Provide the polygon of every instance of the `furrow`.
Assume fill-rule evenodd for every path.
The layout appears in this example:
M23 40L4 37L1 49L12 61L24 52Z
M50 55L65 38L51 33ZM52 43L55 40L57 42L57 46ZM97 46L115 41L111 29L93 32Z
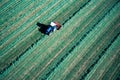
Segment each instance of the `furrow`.
M101 56L100 60L98 62L93 68L91 72L89 73L85 79L91 79L89 80L96 79L102 79L102 77L104 74L105 72L106 74L106 69L107 71L110 66L110 64L114 62L114 60L115 62L117 58L117 61L120 55L119 54L120 51L119 46L119 42L120 36L118 35L111 45L107 50L104 55L105 56Z
M12 14L10 16L12 17L9 18L7 17L8 20L4 21L4 22L1 26L0 30L1 30L0 34L1 34L4 36L8 35L8 33L7 31L12 28L11 26L16 23L25 16L29 14L27 13L29 13L34 9L36 9L33 7L37 7L38 4L35 5L35 2L29 1L30 2L25 3L27 2L21 2L21 4L17 5L18 6L14 9L13 10ZM5 33L6 31L7 33ZM39 4L40 4L40 3L39 2ZM3 28L2 29L2 27L3 27ZM14 26L14 28L15 28L15 27ZM3 34L3 33L4 33L5 34Z
M70 53L72 48L73 50L75 46L73 46L69 51ZM86 33L82 38L82 40L84 36L85 38ZM64 56L64 57L68 55L68 53ZM52 70L56 69L54 68L50 69ZM91 31L91 30L92 29L88 30ZM63 59L62 57L61 60ZM88 33L88 32L87 31L87 33ZM80 40L81 42L81 39ZM66 40L66 42L67 42L67 41ZM68 48L67 47L67 49L68 49ZM60 56L60 55L59 54L59 56ZM58 60L58 59L57 58L57 60ZM54 61L55 61L55 60L54 59ZM59 62L58 61L58 63L59 63ZM44 66L44 68L45 68L45 67ZM49 73L49 72L48 71L48 73Z
M31 24L27 24L30 25L40 17L41 16L37 17ZM3 55L7 58L7 56L9 57L11 55L13 54L8 54L10 55L5 56L5 54ZM14 45L14 48L11 49L14 50L14 51L11 53L15 53L13 52L15 51L17 51L13 49L16 47ZM6 54L12 51L9 50ZM35 32L36 30L35 28L34 32L35 34L36 32ZM54 6L56 5L51 5L53 6L51 8ZM4 62L2 58L1 58L3 62ZM50 10L49 8L48 12ZM32 27L36 28L34 26ZM59 3L58 1L57 4ZM37 34L38 32L37 30ZM40 34L38 34L38 35L39 35ZM27 40L27 39L26 38L26 40ZM17 43L17 45L18 45L18 44Z
M10 40L14 34L15 35L16 33L18 34L18 33L20 33L21 31L24 31L24 29L26 29L29 28L29 26L25 27L26 25L30 24L38 16L38 14L40 14L45 11L42 11L47 7L45 7L47 5L46 3L50 0L47 0L45 3L46 5L44 5L42 4L42 5L39 5L39 7L35 7L35 9L33 8L34 10L31 13L29 13L29 15L27 14L22 19L21 18L19 22L16 23L15 24L11 25L11 28L7 32L7 33L5 33L5 37L4 34L3 35L4 37L1 36L2 38L1 38L1 41L0 44L3 46L5 44L8 42L8 39ZM42 10L39 9L43 8ZM39 11L37 14L37 11ZM50 3L48 5L50 5ZM43 7L45 7L44 9ZM13 26L15 26L13 27ZM40 11L39 10L40 10ZM21 23L22 23L22 24ZM15 37L15 36L14 36ZM9 38L10 38L10 39ZM11 41L12 41L12 40ZM6 42L6 43L5 42Z

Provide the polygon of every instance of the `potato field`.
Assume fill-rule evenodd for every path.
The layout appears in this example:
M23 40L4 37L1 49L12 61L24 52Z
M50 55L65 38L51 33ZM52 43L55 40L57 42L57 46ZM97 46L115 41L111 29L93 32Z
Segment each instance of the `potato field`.
M120 0L0 0L0 80L120 80ZM62 25L61 29L54 32L50 35L46 35L42 33L38 30L37 22L45 24L49 24L53 21L57 21Z

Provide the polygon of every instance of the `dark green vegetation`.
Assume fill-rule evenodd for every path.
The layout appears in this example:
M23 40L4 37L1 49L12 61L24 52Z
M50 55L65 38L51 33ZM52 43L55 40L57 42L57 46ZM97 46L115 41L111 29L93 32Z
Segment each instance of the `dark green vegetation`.
M29 0L2 0L0 3L0 17L1 15L0 22L0 80L21 80L25 79L28 80L64 80L84 80L82 79L91 80L115 80L120 79L120 21L120 0L33 0L35 1ZM55 32L49 36L39 33L36 23L40 22L48 24L52 21L57 21L61 23L63 27L61 30Z

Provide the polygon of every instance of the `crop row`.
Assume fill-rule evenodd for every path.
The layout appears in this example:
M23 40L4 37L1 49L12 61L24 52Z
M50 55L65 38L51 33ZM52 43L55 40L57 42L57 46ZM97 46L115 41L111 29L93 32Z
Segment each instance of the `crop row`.
M31 20L33 21L33 20L35 20L35 18L40 15L38 15L36 16L36 14L41 14L42 12L44 12L44 8L43 7L45 7L46 5L42 5L41 6L39 5L39 7L36 6L36 7L34 7L35 9L32 12L29 12L29 14L27 13L27 15L24 16L23 18L21 17L22 19L20 19L19 23L15 23L15 24L13 23L13 25L11 26L11 29L9 29L7 33L3 34L4 37L3 37L3 39L1 40L2 41L1 44L2 44L7 41L7 40L17 33L21 31L23 31L23 28L26 28L26 29L32 26L26 26L26 25L31 23ZM36 10L38 10L39 11L39 13L37 13L37 11ZM38 10L39 9L43 8L42 10ZM21 25L21 22L23 22ZM49 6L50 4L48 4ZM19 26L18 24L20 24ZM51 6L53 6L51 5ZM46 1L47 2L47 1ZM24 22L23 21L24 21ZM13 27L14 26L14 27Z
M90 65L89 63L89 66L85 71L83 75L81 75L80 80L81 80L85 79L88 74L92 71L94 71L91 69L93 69L95 65L99 64L99 59L100 61L102 56L103 57L107 50L111 45L113 42L109 42L111 43L109 44L108 45L105 49L104 47L104 50L101 52L102 53L96 56L94 56L93 62L92 64L92 60ZM116 39L114 37L113 41ZM118 38L118 35L117 36ZM86 59L87 59L87 58L86 57Z
M19 3L20 1L16 1L16 2L14 0L8 1L6 2L4 1L4 2L1 2L1 5L3 3L3 5L1 6L1 11L0 14L4 13L4 11L6 11L9 10L9 8L12 8L12 6L13 6L18 3L17 2ZM5 2L5 3L4 3Z
M14 49L13 53L15 51ZM9 50L8 52L10 52ZM10 56L9 54L8 56Z
M31 32L27 33L28 31L30 31L30 30L32 31L32 30L35 30L36 27L35 26L30 26L30 27L28 26L29 28L25 27L25 29L24 32L23 32L23 28L20 27L20 29L22 30L23 33L20 32L18 33L17 31L20 31L19 29L15 31L16 32L16 34L15 33L11 33L12 34L11 36L16 35L12 38L12 40L11 39L9 39L11 42L9 42L9 45L7 43L3 45L8 45L8 47L10 48L9 46L11 44L11 45L14 45L13 43L17 43L19 40L24 39L22 38L23 37L27 36L28 34L30 34ZM32 22L34 18L36 18L36 16L34 16L32 18L26 22L26 24L22 24L23 27L24 27L24 25L27 25L29 22ZM23 34L23 33L26 33L26 35ZM19 37L22 39L19 39ZM6 47L3 48L6 49ZM8 48L7 50L9 50ZM29 29L31 29L29 30ZM21 37L21 36L23 36ZM16 40L18 40L16 41ZM41 12L41 11L40 11ZM54 13L54 12L53 13ZM40 14L40 13L39 13ZM20 35L20 36L19 35ZM19 37L18 37L19 36ZM7 37L8 38L8 37ZM12 41L13 40L13 41ZM13 46L12 46L13 47ZM4 50L3 51L4 51Z
M65 64L72 64L72 62L71 62L72 60L71 59L68 59L68 56L66 60L68 60L69 62L66 62L66 63L60 63L63 64L64 66L65 67ZM73 55L79 52L78 51L80 51L80 53L82 53L83 52L83 50L81 50L82 48L79 49L76 49L76 52ZM53 72L54 75L50 75L55 77L54 75L56 75L56 73L55 72ZM90 43L90 39L85 39L88 40L88 42ZM81 43L81 45L78 45L83 47L82 45L83 44L83 42ZM59 67L58 70L56 71L57 73L60 73L58 71L59 70ZM85 43L84 44L86 44L88 46L88 44L86 43L86 41L84 41ZM99 32L101 31L101 29L99 29ZM79 54L81 57L82 58L81 54ZM68 69L71 66L69 65ZM65 74L62 73L64 76ZM103 27L103 29L106 29ZM95 32L92 31L93 33ZM97 28L96 30L98 30ZM87 49L85 49L86 51ZM75 57L73 59L75 59ZM93 37L90 37L93 38ZM87 59L87 58L84 58ZM66 69L67 67L65 68ZM62 70L65 71L65 70ZM83 72L83 71L80 71ZM108 26L107 26L109 28ZM85 53L84 54L85 55ZM72 55L72 54L70 56ZM79 58L79 59L81 59ZM64 69L63 67L62 67ZM60 76L60 74L59 75ZM101 26L102 27L102 26ZM112 30L112 29L111 30ZM97 31L98 32L98 31ZM99 33L100 34L100 33ZM94 35L95 35L95 34ZM97 35L97 34L96 34ZM84 48L83 49L84 49ZM81 50L81 51L80 50ZM64 61L63 62L64 62ZM76 62L76 61L75 61ZM74 63L75 64L75 63ZM76 63L77 64L77 63ZM80 68L80 67L79 67ZM57 68L56 68L57 69ZM70 70L70 69L69 69ZM73 73L74 74L74 73ZM69 76L70 77L70 76ZM58 77L57 77L58 78ZM63 78L63 77L62 78Z
M67 21L69 21L79 10L80 12L80 8L81 9L92 0L85 0L83 1L75 1L75 3L71 4L69 4L68 8L67 8L63 10L62 11L60 15L62 16L66 16L64 17L59 17L59 14L58 17L55 17L55 22L56 20L61 23L62 23L63 26ZM71 10L65 14L66 13L62 13L67 11L67 10ZM82 6L77 6L80 5ZM74 7L73 8L73 6L74 6ZM73 10L74 10L74 11L73 12Z
M88 71L85 72L88 72L90 68L89 67ZM119 31L115 31L113 32L117 32ZM108 35L110 35L109 33L108 31ZM86 74L87 73L83 74L86 75ZM96 57L98 57L97 55ZM86 59L88 59L87 57ZM105 36L105 35L104 34L104 36ZM107 36L107 35L106 34L106 36ZM115 35L113 35L113 36L114 36ZM111 38L110 37L110 39L111 39ZM99 41L98 40L98 42L99 42ZM102 49L102 48L101 47L101 49ZM100 56L99 55L99 57L100 57ZM93 58L93 57L92 56L92 58ZM91 64L90 63L90 65L91 65ZM92 66L93 66L93 65L92 64ZM74 70L73 69L73 71L74 71ZM74 74L74 73L73 72L73 74ZM112 36L112 35L111 35L111 36Z
M112 8L112 5L116 2L112 2L111 0L111 4L105 3L102 7L98 8L102 10L98 11L97 10L97 9L100 5L101 7L102 0L98 7L93 7L91 10L91 7L89 8L92 2L94 3L94 1L90 2L89 5L88 7L83 9L87 11L84 11L85 12L89 12L85 14L84 15L79 13L82 12L82 11L77 12L76 15L72 16L74 17L69 19L71 20L67 22L64 26L65 26L62 31L52 35L50 37L44 36L46 38L41 38L37 40L38 34L38 32L36 32L36 29L31 33L25 39L21 39L21 41L14 46L12 48L16 50L12 50L14 54L18 49L18 52L24 53L24 51L21 52L19 48L25 48L29 45L32 45L26 50L24 55L20 54L20 55L18 55L17 59L14 58L12 63L11 61L10 66L12 67L8 67L9 69L5 71L4 69L4 74L1 76L7 79L9 78L10 79L20 77L25 79L27 78L32 79L30 78L45 78L45 79L51 76L54 72L55 71L64 63L67 58L69 62L73 60L74 63L75 55L76 57L78 53L79 55L78 51L80 51L85 52L81 50L83 49L81 48L80 50L76 48L82 44L85 44L85 42L84 40L93 32L95 28L96 29L95 27L106 14L109 10L110 8L105 7L105 5L110 7L110 4ZM33 38L35 38L35 43L29 43L29 40L31 35L33 35L32 39ZM105 28L101 30L99 28L99 31L106 30L108 30L107 35L110 30ZM77 53L71 55L68 54L70 53L74 53L75 49L77 51ZM46 18L42 19L43 21L46 20L45 22L47 22ZM96 15L92 15L95 11ZM77 57L77 61L75 64L78 62L78 57ZM94 43L98 41L96 41L91 42ZM63 65L67 65L69 63L67 63ZM88 41L87 43L89 42L89 39L86 40ZM28 43L26 44L26 41L28 41ZM89 45L90 46L91 44L90 42L90 44L86 44ZM70 56L73 58L71 60ZM19 60L17 63L15 62L18 60ZM102 33L101 35L105 34L101 32ZM95 32L98 34L101 34L99 33ZM27 45L23 47L25 44ZM8 53L10 52L12 51L8 51ZM92 62L88 62L89 64ZM69 69L71 70L71 66ZM55 15L54 13L52 16ZM51 18L48 19L52 20ZM91 37L95 37L95 34L94 36ZM69 28L67 27L68 25L69 27ZM91 38L90 38L91 40L93 39ZM68 52L68 53L66 52L67 50ZM22 55L22 57L20 57L21 55ZM12 59L13 58L9 59L12 60ZM73 64L72 68L74 66ZM26 73L30 72L29 73L29 74ZM17 46L18 48L15 47ZM87 48L89 47L84 47ZM92 27L93 25L94 27ZM85 46L87 45L83 45ZM84 48L83 50L85 50ZM16 54L15 56L17 56ZM84 17L81 17L82 16ZM81 19L78 19L79 18ZM32 26L32 23L31 24ZM73 23L75 24L72 24ZM88 24L85 24L86 23ZM43 40L40 40L41 39ZM81 42L83 43L80 43ZM23 44L20 44L21 43ZM44 45L45 44L47 45ZM4 63L4 60L3 61ZM38 76L39 74L39 77Z
M105 71L110 70L111 71L115 70L114 66L116 66L117 68L119 61L118 63L119 59L118 61L119 57L119 51L120 53L119 47L120 35L117 35L112 42L113 44L110 45L109 48L106 49L106 51L101 52L106 54L103 56L101 56L100 60L96 61L97 63L93 68L91 72L87 75L88 76L84 78L87 79L91 79L89 78L94 79L96 79L100 77L103 79L101 76L107 73L108 75L109 73L109 76L105 79L111 79L113 75L110 76L111 73L112 74L112 72L110 73L108 71L108 73ZM105 78L107 76L104 76L104 80ZM110 69L111 67L112 69L113 70ZM102 72L100 71L103 70Z
M73 48L72 46L71 48L70 50L67 46L68 51L69 50L68 53L65 54L64 52L64 55L61 59L61 60L57 62L60 63L60 61L63 61L66 55L67 56L71 51L72 53L72 51L75 47L77 44L78 45L80 42L79 41L77 42L76 45L75 44L74 46L75 43L75 41L74 39L73 44L71 42L71 45L73 45ZM81 39L80 39L81 42L83 38L84 40L84 36L85 38L87 34L84 34ZM90 28L88 32L85 33L89 33L91 30ZM54 67L50 70L53 71L51 70L56 69ZM57 59L53 61L56 61L60 59L57 58ZM77 30L76 32L78 32ZM72 36L71 34L70 36ZM78 37L80 36L76 36ZM78 38L75 38L78 39L79 40ZM68 42L67 40L66 42ZM49 71L48 73L50 73ZM79 32L80 32L80 31L79 30ZM80 35L80 34L79 33L79 35ZM70 38L69 37L69 39L70 39ZM64 44L64 43L63 42L63 44ZM62 45L61 44L61 46L62 46ZM57 47L57 49L58 49L58 48ZM53 52L54 52L54 51L53 50ZM60 56L60 55L59 54L59 56ZM48 71L48 70L47 69L47 71Z
M43 55L45 58L47 56L51 57L52 56L48 56L50 55L45 52L42 52L44 51L45 48L41 50L43 50L43 51L40 50L41 54L40 55L43 53L42 57L43 59ZM57 44L56 41L57 43L57 39L55 42L53 41L50 42L50 41L48 42L52 43L53 42L55 43L53 44ZM58 37L61 43L63 41L60 40L60 36L58 36ZM44 62L45 65L45 62L49 61L48 58L45 59L48 60ZM52 47L53 49L53 46L50 46L50 49ZM66 34L67 33L64 33L64 37ZM72 29L69 27L72 31L74 29ZM37 68L35 69L40 69L41 68ZM54 53L51 54L54 55L56 53L52 54ZM41 71L43 70L39 71L39 72L43 72ZM55 39L57 38L55 37L54 35ZM47 43L50 45L51 45L51 44ZM49 48L48 45L47 48ZM58 49L57 47L56 51ZM69 33L68 30L67 32ZM34 50L37 51L39 50ZM51 39L47 39L49 40ZM52 52L54 52L53 50ZM32 58L31 60L33 60ZM39 60L38 58L37 60ZM37 71L39 70L35 70ZM71 24L71 26L72 26L72 25ZM63 34L63 33L62 32L62 34ZM52 38L52 40L53 40L53 39ZM67 42L67 41L66 40L66 42ZM43 44L44 44L44 43L43 42ZM64 43L64 45L65 45L65 44ZM39 48L38 47L38 49L39 49ZM50 59L50 58L49 57L49 59Z
M14 4L13 3L12 6L7 8L7 10L3 10L3 11L1 11L1 16L3 17L1 18L2 21L1 22L2 25L4 22L7 22L11 17L14 17L14 14L18 14L19 11L20 11L20 9L24 8L24 5L22 5L24 2L18 1L18 2L16 1L16 2L13 2ZM4 26L2 26L3 28ZM30 3L28 2L30 4ZM18 8L18 7L20 7ZM23 7L22 7L23 6ZM18 9L18 10L17 10ZM4 29L5 29L5 28Z
M1 2L0 6L1 8L10 0L3 1L5 0L1 0L0 2Z
M106 35L107 36L110 35L110 32L107 32L108 33L108 35ZM120 30L118 29L117 31L114 31L114 32L118 32ZM115 36L115 33L114 33L114 35L111 35L111 36ZM85 59L88 59L90 56L88 56L88 58L85 58ZM95 48L94 50L96 50ZM88 70L89 71L90 68ZM86 75L86 73L84 75ZM97 41L100 42L100 41ZM103 49L103 48L100 48ZM98 50L101 51L101 50ZM95 56L98 57L98 56ZM74 72L73 72L74 75ZM105 35L104 35L105 36ZM101 38L102 39L102 38ZM111 38L110 38L111 39ZM104 41L103 41L104 42ZM106 41L107 42L107 41ZM111 43L110 43L111 44ZM99 57L100 57L100 56ZM90 64L91 65L91 64ZM93 66L93 65L92 66ZM78 67L79 68L79 67ZM74 70L73 71L74 71ZM86 71L87 72L87 71ZM72 72L71 72L72 73Z
M18 20L18 19L23 17L24 16L28 15L28 13L29 13L35 9L37 7L41 5L46 4L47 1L39 1L41 2L33 1L35 2L31 1L29 1L25 2L27 1L23 1L20 3L10 11L7 12L8 15L5 15L5 13L3 13L3 16L6 16L2 18L5 19L5 22L3 19L4 24L3 22L2 27L4 27L6 31L6 27L3 26L7 24L7 28L11 27L10 26L10 25L8 27L8 24L11 24L15 22L14 21ZM3 28L2 30L4 30ZM10 13L10 14L9 15L9 13ZM8 20L6 20L6 19L7 19Z
M27 13L30 13L32 9L33 7L34 9L33 5L34 6L32 2L28 2L20 5L19 3L18 8L17 6L15 10L14 8L15 12L11 12L14 14L9 15L12 17L7 18L9 20L5 21L4 22L4 23L0 26L4 28L1 28L1 34L11 29L11 25L13 28L12 24L13 25L16 23L25 16L29 14ZM25 4L26 4L26 5L25 6ZM22 6L22 7L21 8L21 6ZM37 7L37 6L36 5L36 7ZM12 15L13 15L14 16L12 16ZM15 29L15 26L14 27Z
M120 69L119 71L120 64L119 63L120 59L118 58L119 59L115 59L113 63L111 64L113 65L107 66L110 68L107 68L106 73L105 72L102 78L105 80L106 79L112 79L119 80L120 78L120 74L119 76ZM118 57L120 57L119 55L118 53ZM117 67L114 67L115 66ZM110 76L112 77L109 77Z
M106 48L104 48L103 52L100 54L96 56L100 56L98 57L97 58L93 64L87 69L87 73L84 74L81 79L86 78L84 77L88 74L88 70L90 73L91 68L93 68L96 63L97 65L97 63L99 60L104 54L111 45L116 39L119 35L120 33L119 28L119 24L117 25L118 28L117 29L118 31L115 31L114 34L115 36L115 33L117 34L113 39L108 45ZM116 12L118 7L119 9L120 6L119 5L120 3L118 3L115 7L114 9L113 7L113 11L116 10ZM114 26L115 29L115 25L118 24L116 23L114 21L114 25L111 21L112 24L109 26ZM118 20L119 16L116 18L116 22L118 21L118 23L119 23L119 20ZM115 12L113 15L116 16ZM113 31L110 31L107 33L111 32ZM119 14L119 11L118 12ZM112 18L112 17L111 16L111 18ZM118 32L118 35L117 33ZM111 39L112 39L112 38L111 37Z

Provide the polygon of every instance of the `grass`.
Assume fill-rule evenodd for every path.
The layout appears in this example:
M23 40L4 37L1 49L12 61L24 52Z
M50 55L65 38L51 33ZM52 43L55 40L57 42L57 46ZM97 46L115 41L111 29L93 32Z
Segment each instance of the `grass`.
M61 0L58 1L54 0L48 1L50 0L41 1L43 0L37 0L33 1L17 1L1 1L1 11L0 13L2 16L0 20L1 21L0 26L0 64L0 79L15 79L19 80L23 79L36 80L36 79L41 80L67 80L90 79L106 79L111 74L111 79L117 79L118 75L119 75L117 70L119 66L117 64L119 61L116 55L119 55L119 48L118 48L120 28L119 29L120 23L119 25L120 20L119 19L120 17L118 9L120 4L119 0L114 1L114 0L105 1L105 0L98 1L96 0L73 0L69 1ZM61 30L54 32L51 36L47 36L43 34L38 31L36 23L41 22L47 24L52 21L57 21L61 23L63 27ZM107 61L114 56L111 55L115 56L113 60ZM115 51L116 56L112 53ZM117 68L113 68L115 64ZM116 59L118 61L115 63ZM102 73L101 71L102 68Z

